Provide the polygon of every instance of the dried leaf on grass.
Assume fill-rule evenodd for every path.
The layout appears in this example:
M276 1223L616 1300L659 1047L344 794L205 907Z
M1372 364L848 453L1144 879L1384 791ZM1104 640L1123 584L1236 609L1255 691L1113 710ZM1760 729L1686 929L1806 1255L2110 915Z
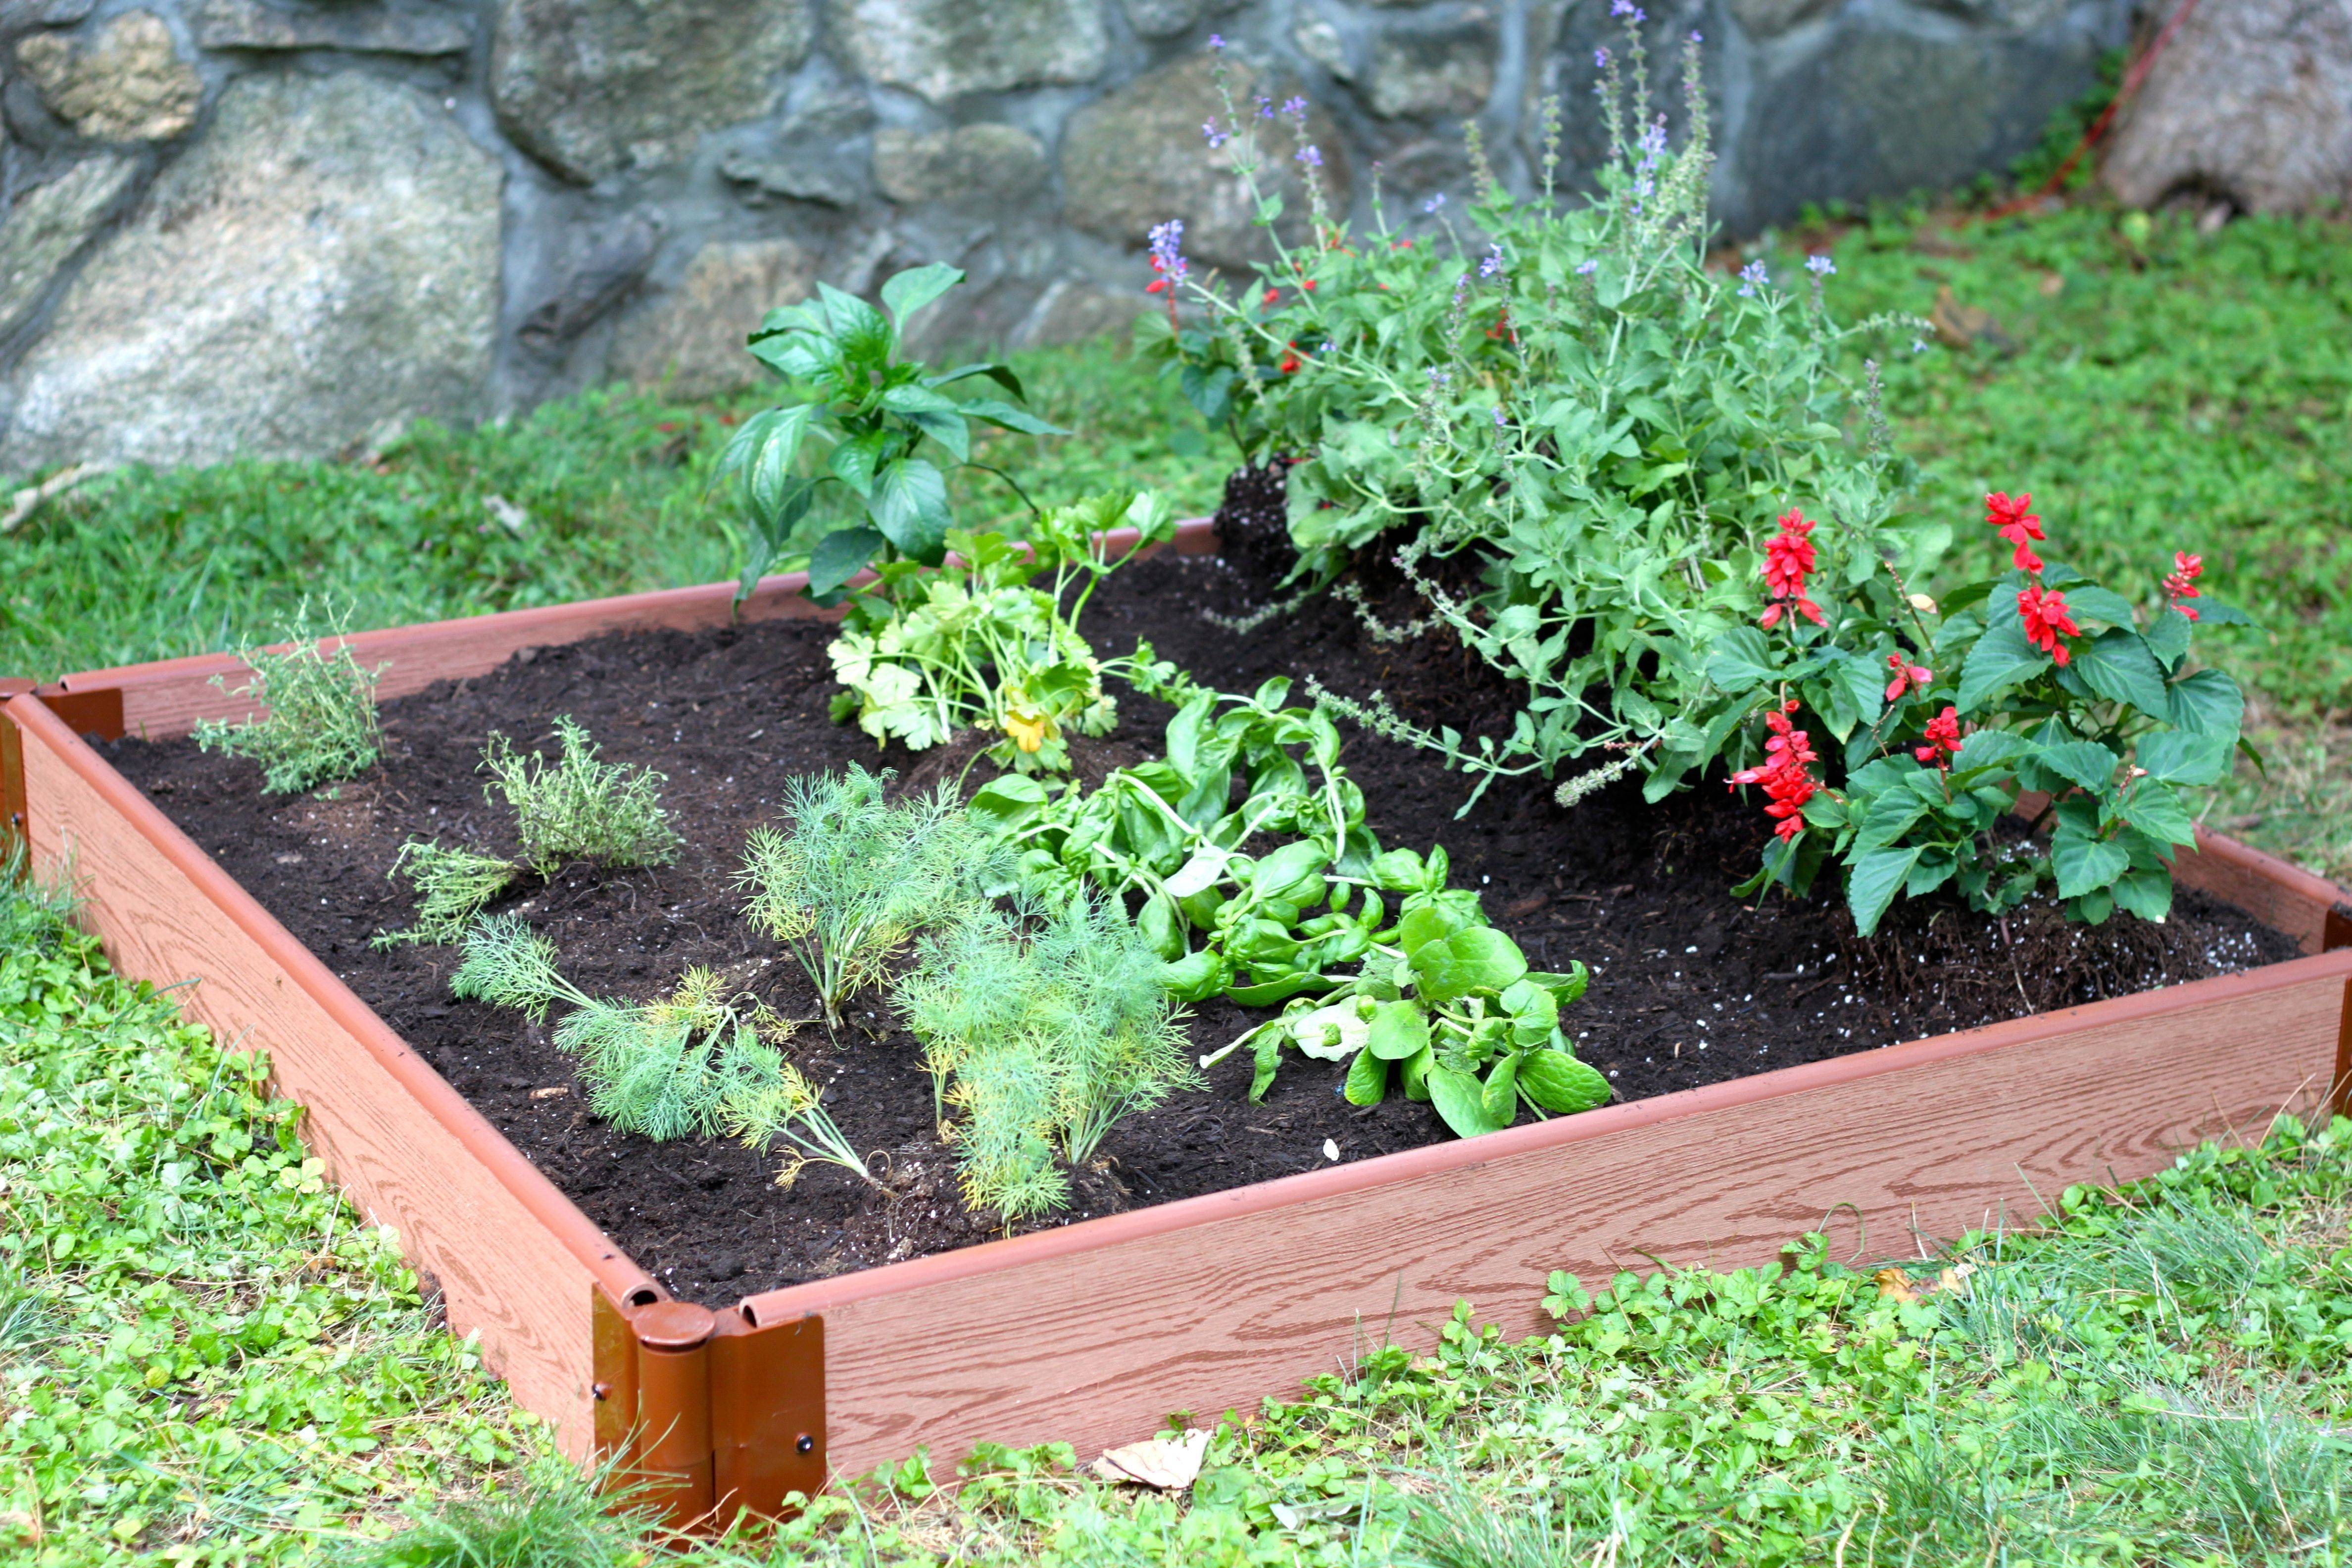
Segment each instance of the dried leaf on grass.
M1148 1440L1108 1450L1094 1463L1094 1473L1104 1481L1137 1483L1166 1491L1188 1489L1199 1476L1210 1435L1205 1429L1160 1435Z
M1934 1281L1915 1281L1902 1268L1891 1267L1879 1269L1871 1277L1879 1289L1880 1299L1910 1304L1937 1291L1951 1293L1959 1291L1969 1276L1976 1272L1978 1265L1965 1262L1941 1269Z

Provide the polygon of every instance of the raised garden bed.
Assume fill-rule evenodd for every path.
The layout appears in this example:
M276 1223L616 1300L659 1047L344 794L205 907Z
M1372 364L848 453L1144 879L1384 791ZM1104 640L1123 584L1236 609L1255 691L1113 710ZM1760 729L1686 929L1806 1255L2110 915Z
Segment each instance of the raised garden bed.
M822 633L760 625L806 610L784 580L766 584L734 633L723 586L362 635L353 642L383 676L394 752L382 774L330 801L259 802L245 764L196 757L173 738L241 706L207 682L236 663L205 658L68 678L56 692L14 697L0 729L9 798L42 865L68 860L124 972L166 984L194 976L192 1013L269 1053L337 1179L403 1242L520 1398L583 1453L651 1430L639 1462L673 1476L687 1512L728 1495L756 1507L912 1449L1063 1437L1100 1446L1141 1435L1169 1411L1245 1407L1383 1334L1411 1340L1462 1296L1512 1329L1531 1327L1548 1268L1600 1276L1647 1256L1723 1266L1751 1262L1851 1203L1878 1251L2022 1212L2072 1181L2145 1174L2185 1143L2326 1101L2352 1062L2351 929L2332 885L2215 837L2181 859L2182 914L2103 938L2024 921L1994 963L1969 930L1899 923L1861 943L1816 907L1744 906L1723 891L1751 833L1701 797L1646 827L1596 797L1575 816L1496 800L1455 823L1461 782L1369 739L1349 744L1384 841L1449 845L1457 872L1539 963L1594 962L1596 984L1568 1023L1626 1102L1463 1142L1402 1100L1360 1113L1318 1064L1288 1058L1267 1107L1245 1105L1246 1068L1121 1128L1067 1223L980 1245L927 1151L929 1081L881 1045L849 1047L840 1112L861 1145L891 1149L902 1196L884 1205L813 1173L786 1196L748 1152L625 1140L581 1118L560 1058L513 1019L449 1002L445 952L368 952L365 937L406 914L382 862L423 820L479 808L470 760L482 734L575 713L620 757L662 766L693 850L674 868L547 889L534 910L572 956L636 932L639 948L588 979L624 991L632 973L756 957L723 886L743 829L768 814L779 777L872 754L869 742L826 725ZM1234 639L1194 614L1229 592L1213 562L1132 567L1097 603L1107 652L1140 630L1203 679L1228 687L1296 667L1433 703L1476 705L1476 688L1352 641L1341 618ZM1138 701L1092 766L1144 754L1162 717ZM1221 1045L1248 1021L1222 1002L1197 1010L1195 1041ZM575 647L607 632L679 634ZM1213 547L1195 524L1179 552Z

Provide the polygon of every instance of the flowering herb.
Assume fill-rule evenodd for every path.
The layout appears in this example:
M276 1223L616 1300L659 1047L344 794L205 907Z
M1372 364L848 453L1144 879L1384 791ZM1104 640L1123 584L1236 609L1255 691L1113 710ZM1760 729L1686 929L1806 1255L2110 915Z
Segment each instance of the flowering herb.
M1754 297L1759 289L1769 283L1769 273L1763 261L1758 258L1749 262L1738 272L1739 283L1737 292L1740 297Z
M2186 600L2200 597L2200 592L2194 584L2203 567L2202 557L2176 551L2174 571L2166 576L2163 586L2169 605L2191 623L2200 619L2199 610L2185 604Z
M1762 574L1771 600L1759 616L1759 625L1769 629L1790 609L1817 626L1824 623L1821 607L1806 595L1807 580L1817 565L1816 549L1810 538L1814 524L1793 507L1780 518L1779 532L1768 542Z
M2045 536L2027 496L1989 495L1986 521L2013 550L2011 573L1929 599L1910 593L1893 569L1865 562L1864 577L1811 625L1790 616L1783 638L1744 628L1719 638L1706 671L1727 702L1705 721L1737 728L1764 707L1763 760L1731 772L1732 784L1762 785L1774 834L1744 895L1776 882L1802 892L1825 863L1839 861L1857 929L1871 933L1894 900L1951 888L1973 909L2000 914L2048 887L2075 919L2102 921L2116 909L2160 921L2171 906L2170 857L2196 837L2185 794L2216 783L2239 745L2243 698L2227 675L2190 665L2193 624L2167 578L2165 602L2144 625L2133 603L2030 548ZM2003 825L2034 795L2032 826L2049 828L2046 839L2009 831ZM2201 598L2207 621L2243 622L2235 608ZM1834 743L1813 756L1813 732Z

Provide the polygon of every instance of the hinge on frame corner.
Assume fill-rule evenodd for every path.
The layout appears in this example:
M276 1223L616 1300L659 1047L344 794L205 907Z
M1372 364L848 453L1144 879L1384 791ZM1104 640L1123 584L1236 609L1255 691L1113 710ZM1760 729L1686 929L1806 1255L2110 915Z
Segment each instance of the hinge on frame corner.
M0 689L0 866L21 855L16 868L20 874L30 874L29 803L24 773L22 732L5 710L4 698L16 693Z
M772 1518L784 1515L791 1493L814 1497L829 1479L825 1427L824 1322L816 1314L761 1326L741 1308L719 1312L689 1303L664 1300L624 1309L593 1286L596 1461L612 1467L616 1482L635 1485L631 1502L657 1509L675 1528L720 1526L742 1513Z

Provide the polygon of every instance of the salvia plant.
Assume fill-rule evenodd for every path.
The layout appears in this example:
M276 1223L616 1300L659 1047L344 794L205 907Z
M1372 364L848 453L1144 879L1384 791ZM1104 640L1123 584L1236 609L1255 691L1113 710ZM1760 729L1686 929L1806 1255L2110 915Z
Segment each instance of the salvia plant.
M821 281L815 300L770 311L748 340L751 354L807 396L749 417L720 456L716 479L732 483L746 528L747 557L737 596L739 604L768 569L785 564L803 521L835 486L851 500L852 521L822 533L807 555L810 595L828 604L875 557L940 564L954 518L934 448L950 463L989 471L1022 493L1002 468L971 459L971 422L1033 435L1066 434L998 396L958 398L944 389L982 376L1015 399L1026 400L1016 373L1002 363L971 363L940 373L899 353L908 319L964 279L957 268L936 263L896 274L880 289L881 309Z
M927 750L971 727L997 738L982 755L1022 772L1061 772L1070 765L1066 734L1105 735L1116 723L1117 703L1104 689L1105 674L1129 662L1098 660L1077 629L1085 605L1102 579L1141 550L1173 537L1173 506L1151 492L1099 495L1043 514L1025 543L997 533L949 532L950 555L934 566L907 558L880 564L876 580L851 595L842 634L828 648L837 676L845 688L834 702L836 721L852 718L879 742L896 738L912 751ZM1119 528L1135 530L1135 540L1113 552L1102 536ZM1148 647L1135 657L1150 663Z
M1612 1094L1605 1078L1578 1058L1559 1026L1559 1010L1582 997L1588 975L1580 963L1564 974L1533 972L1515 942L1456 906L1433 902L1408 912L1376 942L1356 973L1319 998L1294 1000L1281 1016L1249 1031L1202 1060L1204 1068L1245 1047L1255 1051L1252 1100L1262 1098L1276 1074L1280 1047L1286 1043L1309 1057L1350 1063L1343 1091L1351 1104L1377 1105L1394 1081L1408 1098L1431 1103L1455 1134L1467 1138L1510 1126L1523 1103L1539 1114L1576 1112L1606 1102Z
M674 859L680 843L659 800L666 775L645 767L599 763L594 741L567 714L554 721L561 755L551 763L538 755L518 752L504 734L491 732L479 767L492 775L484 794L493 804L502 798L513 812L520 861L422 839L404 844L388 876L407 878L417 891L417 921L405 931L378 934L373 945L457 942L475 915L527 872L545 879L575 860L622 868L666 864Z
M234 692L268 710L262 718L234 723L200 719L193 733L199 749L250 758L261 765L266 793L294 793L355 777L375 763L383 749L373 695L383 665L372 670L362 666L348 646L340 644L331 655L320 651L324 636L341 637L345 628L338 623L322 633L311 627L307 605L283 630L283 651L255 647L239 651L252 679ZM215 675L211 684L226 689L226 679Z
M744 917L755 928L786 945L815 985L830 1029L841 1027L843 1004L856 992L881 979L889 960L923 931L967 918L998 885L1008 885L1010 859L958 802L951 784L890 801L884 791L890 773L873 774L854 764L842 773L792 778L784 784L783 805L791 827L762 826L750 837L737 887L745 894Z
M1137 670L1140 688L1177 702L1161 760L1112 771L1094 790L1053 792L1040 781L1009 774L975 792L970 808L1017 851L1021 884L1037 896L1066 897L1087 884L1138 900L1141 937L1168 962L1162 982L1182 1001L1223 994L1243 1005L1263 1005L1332 984L1325 972L1365 955L1401 896L1398 913L1435 901L1475 910L1475 894L1446 889L1446 852L1383 851L1364 823L1364 796L1339 763L1340 733L1324 710L1284 706L1291 683L1276 678L1244 698L1201 689L1165 665Z
M2217 783L2241 748L2242 692L2224 672L2193 667L2191 647L2199 625L2243 623L2243 613L2200 590L2201 557L2177 552L2159 607L2144 621L2133 601L2035 552L2046 536L2029 496L1995 492L1986 498L1987 521L2012 548L2011 571L1931 600L1886 569L1824 605L1812 596L1814 523L1794 509L1784 515L1763 567L1769 601L1755 626L1727 634L1709 658L1708 680L1723 696L1710 724L1736 736L1734 784L1761 788L1774 829L1761 869L1742 894L1777 884L1801 893L1829 859L1840 862L1857 929L1871 933L1895 899L1952 887L1972 909L2000 914L2048 886L2073 917L2099 923L2117 908L2157 921L2170 910L2172 854L2196 838L2185 792Z
M839 1164L873 1182L868 1167L824 1110L815 1091L774 1047L792 1036L793 1024L745 996L730 995L718 975L704 968L689 968L669 997L635 1004L590 996L561 974L554 946L517 915L498 915L478 921L466 935L463 960L451 983L456 995L518 1010L541 1023L558 1005L569 1007L552 1032L555 1047L578 1059L593 1111L616 1129L661 1141L727 1133L761 1150L781 1138L794 1151L784 1182L813 1158Z
M945 1138L955 1147L966 1202L1014 1221L1064 1205L1068 1184L1060 1162L1085 1163L1117 1121L1199 1080L1185 1055L1183 1030L1160 980L1160 961L1118 910L1097 896L1083 893L1057 902L1029 904L1012 912L986 909L925 939L916 963L895 984L894 999L910 1032L923 1044Z
M1427 604L1414 630L1446 629L1528 694L1507 737L1420 731L1379 703L1340 706L1396 738L1430 746L1488 784L1587 760L1561 787L1570 799L1607 777L1640 771L1654 798L1703 765L1725 738L1704 728L1707 656L1717 639L1759 612L1757 569L1777 513L1801 496L1843 523L1831 572L1859 581L1890 552L1912 573L1938 548L1935 531L1895 527L1888 509L1907 480L1905 466L1848 434L1868 412L1838 365L1858 328L1837 325L1824 305L1825 256L1798 289L1768 277L1760 262L1728 279L1706 268L1707 110L1694 44L1682 68L1685 138L1677 148L1652 100L1642 39L1630 27L1628 50L1603 62L1611 154L1589 195L1558 192L1557 106L1548 110L1540 195L1517 201L1491 176L1473 134L1474 195L1462 229L1443 206L1430 233L1399 233L1377 200L1369 233L1318 220L1306 247L1286 248L1273 230L1278 197L1258 203L1277 258L1236 296L1191 273L1176 233L1157 237L1169 310L1139 322L1144 352L1162 357L1206 417L1230 429L1248 460L1291 455L1291 531L1306 577L1328 580L1370 549L1393 561ZM1249 140L1251 119L1230 109L1207 133ZM1255 158L1237 160L1255 192Z

